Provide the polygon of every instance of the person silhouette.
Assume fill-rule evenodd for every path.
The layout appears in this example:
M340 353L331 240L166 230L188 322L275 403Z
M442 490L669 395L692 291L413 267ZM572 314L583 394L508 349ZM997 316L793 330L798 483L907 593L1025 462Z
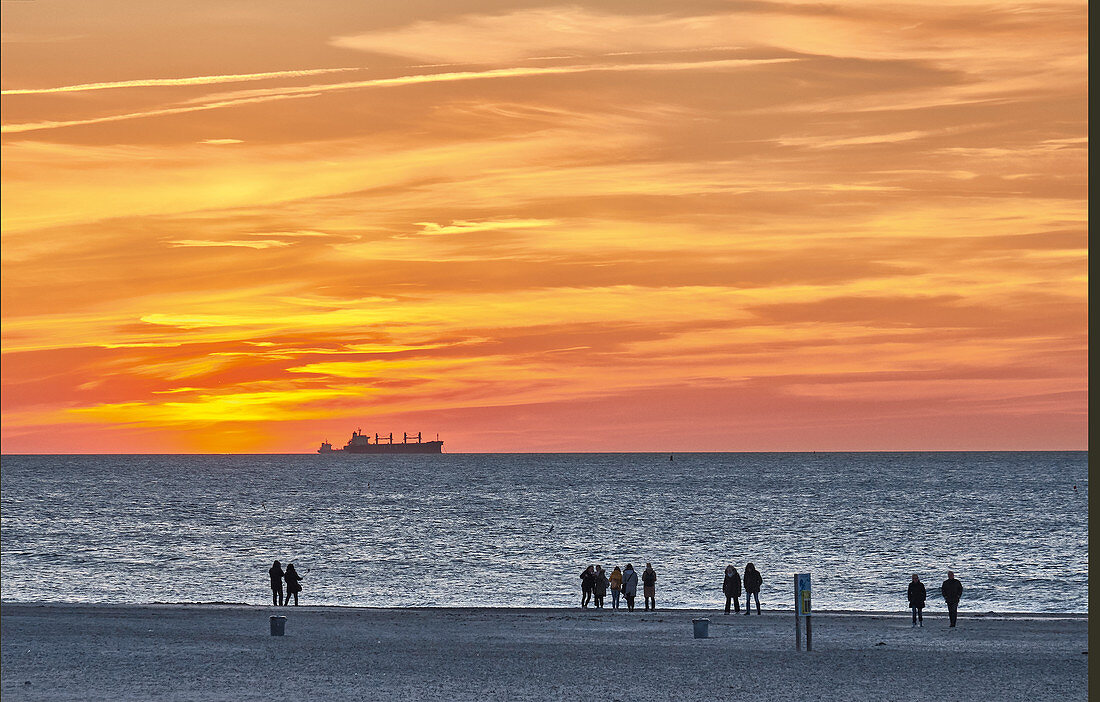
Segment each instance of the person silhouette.
M272 591L273 603L274 606L281 606L284 604L283 599L283 584L284 572L279 561L275 560L272 567L269 569L270 585Z
M298 574L293 563L287 565L284 576L287 586L287 591L284 604L289 605L290 597L292 593L294 597L294 606L298 606L298 593L303 590L299 582L303 579Z
M622 594L626 601L628 611L634 611L634 601L637 593L638 583L638 576L631 563L627 563L622 573Z
M657 579L657 575L651 564L647 562L641 577L643 585L643 591L645 610L648 611L655 610L655 584Z
M963 590L961 582L956 579L953 571L947 571L947 580L944 580L941 586L941 593L944 598L948 609L950 622L949 627L956 627L958 606Z
M613 570L609 578L609 586L611 590L612 598L612 606L613 610L619 609L620 599L622 593L623 575L621 568L616 565Z
M587 608L589 603L592 598L596 577L596 572L594 566L590 565L580 574L582 595L581 608Z
M595 608L604 608L604 599L610 582L602 566L596 564L595 569L595 580L593 586L593 596Z
M723 582L723 592L726 598L725 607L725 614L730 614L731 604L736 612L740 613L740 607L739 600L742 590L742 583L741 578L736 568L731 563L725 570Z
M761 615L759 595L762 584L762 577L751 561L746 565L743 576L743 584L746 597L746 607L745 616L751 615L751 600L755 598L757 614Z
M907 594L909 605L912 611L912 627L923 626L923 616L922 611L925 605L927 596L925 586L919 579L918 574L912 574L912 578L908 588Z

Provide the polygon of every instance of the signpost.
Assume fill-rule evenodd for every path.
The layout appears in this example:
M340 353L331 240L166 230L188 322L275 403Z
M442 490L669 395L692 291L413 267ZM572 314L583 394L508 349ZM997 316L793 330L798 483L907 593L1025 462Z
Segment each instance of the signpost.
M806 634L806 651L812 651L811 628L811 577L809 573L794 574L795 616L795 630L796 650L801 650L801 625L800 618L805 618Z

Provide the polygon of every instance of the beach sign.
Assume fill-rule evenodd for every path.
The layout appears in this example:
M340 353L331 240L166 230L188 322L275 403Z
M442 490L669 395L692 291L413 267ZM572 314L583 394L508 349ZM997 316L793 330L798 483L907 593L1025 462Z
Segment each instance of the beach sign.
M812 646L811 611L811 575L807 573L795 573L794 577L795 641L796 650L801 650L801 620L805 618L806 636L806 651L810 651Z
M811 576L809 573L797 574L796 604L799 614L804 617L811 617Z

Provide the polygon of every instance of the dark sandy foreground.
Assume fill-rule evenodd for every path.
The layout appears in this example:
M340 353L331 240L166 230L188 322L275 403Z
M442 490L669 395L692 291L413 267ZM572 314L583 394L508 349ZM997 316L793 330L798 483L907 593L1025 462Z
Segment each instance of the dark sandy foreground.
M657 613L565 610L287 608L287 636L269 636L270 608L220 605L147 606L3 605L0 609L0 691L5 701L109 699L148 700L467 700L653 700L736 699L742 702L777 700L1086 700L1087 692L1087 617L965 617L951 630L942 618L928 618L923 629L912 629L907 615L816 614L812 654L793 650L793 614L775 612L753 617L676 610ZM692 617L710 617L710 639L692 639Z

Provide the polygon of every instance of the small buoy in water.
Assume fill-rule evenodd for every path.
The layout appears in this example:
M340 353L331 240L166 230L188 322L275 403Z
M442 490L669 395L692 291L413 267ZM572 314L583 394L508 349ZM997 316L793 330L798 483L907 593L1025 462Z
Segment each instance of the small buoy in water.
M673 455L670 454L669 459L669 461L673 461Z

